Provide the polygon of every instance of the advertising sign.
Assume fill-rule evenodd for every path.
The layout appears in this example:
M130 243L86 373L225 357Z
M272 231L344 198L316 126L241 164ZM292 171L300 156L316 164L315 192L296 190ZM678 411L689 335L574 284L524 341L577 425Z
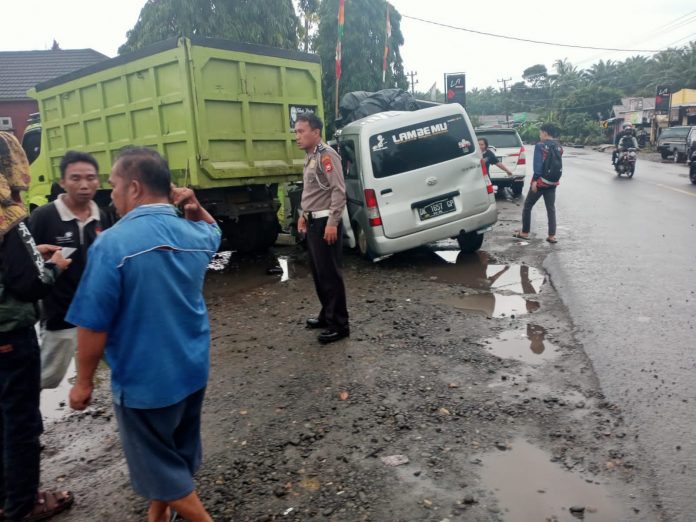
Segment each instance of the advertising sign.
M460 103L464 108L466 105L466 75L462 73L445 74L446 96L446 103Z
M655 114L668 114L670 104L671 86L667 85L658 85L656 90L655 107Z

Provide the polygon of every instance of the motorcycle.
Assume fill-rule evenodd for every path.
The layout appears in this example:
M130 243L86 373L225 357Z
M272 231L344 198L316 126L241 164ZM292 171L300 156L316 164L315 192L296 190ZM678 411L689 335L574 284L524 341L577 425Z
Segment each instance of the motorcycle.
M694 148L693 152L692 150L691 156L689 162L689 177L692 184L696 184L696 148Z
M615 166L615 171L619 177L624 174L631 179L634 175L637 156L637 149L632 147L630 148L619 151L619 152Z

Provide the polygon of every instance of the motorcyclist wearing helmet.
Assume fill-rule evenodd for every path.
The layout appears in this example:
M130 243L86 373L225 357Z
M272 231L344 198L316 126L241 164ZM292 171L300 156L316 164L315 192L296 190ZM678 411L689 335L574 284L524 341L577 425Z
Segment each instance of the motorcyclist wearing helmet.
M624 123L622 132L617 135L615 139L615 148L612 154L612 165L616 165L619 152L631 148L638 149L638 143L635 135L635 131L631 123Z

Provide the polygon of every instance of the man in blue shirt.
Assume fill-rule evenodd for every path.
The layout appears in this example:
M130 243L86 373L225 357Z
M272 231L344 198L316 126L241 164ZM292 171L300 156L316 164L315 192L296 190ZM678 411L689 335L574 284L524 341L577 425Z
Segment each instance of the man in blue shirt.
M207 312L202 292L207 266L220 244L220 231L211 215L201 207L191 189L171 189L171 177L166 161L154 150L133 147L121 153L113 166L109 181L112 186L112 201L122 220L99 236L90 249L87 266L66 318L69 322L78 326L77 380L70 393L70 404L73 409L85 410L91 399L94 373L104 353L111 370L113 402L134 491L150 500L148 521L168 520L170 507L191 522L211 520L196 494L193 477L201 462L200 419L203 397L208 377L210 334ZM186 220L178 217L175 205L183 205Z

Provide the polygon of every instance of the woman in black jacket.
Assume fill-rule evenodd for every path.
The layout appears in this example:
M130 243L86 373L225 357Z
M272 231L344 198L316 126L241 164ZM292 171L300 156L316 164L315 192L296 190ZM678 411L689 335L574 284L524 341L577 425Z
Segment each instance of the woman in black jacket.
M15 137L8 133L0 132L0 474L0 517L9 522L45 519L69 507L74 500L70 492L38 492L40 450L39 437L43 429L39 407L40 387L40 354L34 325L38 319L37 301L48 293L57 275L69 265L70 261L63 258L58 247L46 245L36 245L26 223L26 210L20 198L20 192L27 189L29 183L28 164L24 152Z

